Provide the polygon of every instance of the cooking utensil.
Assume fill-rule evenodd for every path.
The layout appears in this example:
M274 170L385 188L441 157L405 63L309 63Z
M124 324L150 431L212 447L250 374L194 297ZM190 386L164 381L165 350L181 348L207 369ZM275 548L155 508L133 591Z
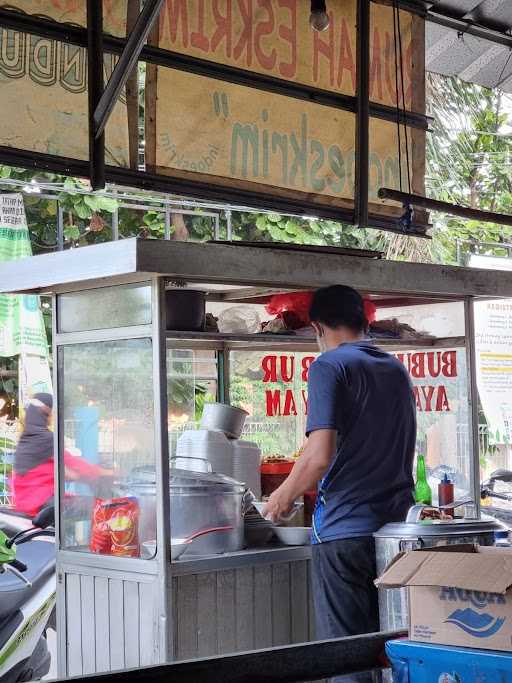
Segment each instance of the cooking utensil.
M195 532L186 538L185 539L179 538L171 538L171 560L178 559L187 549L190 544L196 539L200 537L211 533L225 531L230 531L234 528L231 526L224 526L222 527L214 527L200 530Z
M171 560L175 560L179 558L196 538L210 533L222 531L229 531L233 528L230 526L229 526L204 529L196 532L185 539L179 538L171 538ZM155 539L150 541L147 541L142 544L143 550L143 557L150 558L154 557L156 553L156 543Z
M252 497L243 484L221 474L199 472L177 469L170 469L170 514L172 535L176 538L186 538L199 529L228 526L234 527L229 531L221 534L212 534L198 539L188 548L188 554L207 555L238 551L244 547L244 515ZM134 469L124 489L126 495L136 495L140 508L139 529L141 541L154 539L156 535L156 480L154 468L145 467Z
M178 289L168 289L165 294L166 314L166 329L180 331L203 331L205 326L206 314L206 293L202 291L178 288Z
M227 436L233 439L239 439L243 431L243 429L248 413L243 409L226 404L218 403L207 403L204 407L200 425L201 429L211 430L224 432Z

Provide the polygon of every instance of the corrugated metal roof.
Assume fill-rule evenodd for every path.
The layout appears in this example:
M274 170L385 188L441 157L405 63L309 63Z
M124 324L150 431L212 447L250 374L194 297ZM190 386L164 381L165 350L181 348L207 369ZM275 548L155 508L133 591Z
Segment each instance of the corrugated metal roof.
M457 76L464 80L491 88L499 88L507 92L512 92L512 0L424 0L420 0L419 4L423 4L429 11L426 33L426 66L429 71L451 76ZM481 36L476 36L466 30L469 26L494 32L494 37L506 44L499 44Z

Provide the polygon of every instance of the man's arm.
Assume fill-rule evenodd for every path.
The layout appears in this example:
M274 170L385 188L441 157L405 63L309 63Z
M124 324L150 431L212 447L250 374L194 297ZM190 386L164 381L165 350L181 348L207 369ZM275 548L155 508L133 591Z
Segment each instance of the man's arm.
M336 451L336 442L337 432L332 429L320 429L311 433L303 452L294 466L292 471L285 481L270 497L262 513L275 521L289 513L295 501L307 491L314 489L328 470Z

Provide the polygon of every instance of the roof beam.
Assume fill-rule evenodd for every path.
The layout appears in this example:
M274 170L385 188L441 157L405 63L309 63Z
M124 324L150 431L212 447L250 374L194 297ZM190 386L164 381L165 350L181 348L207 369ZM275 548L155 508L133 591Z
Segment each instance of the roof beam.
M132 70L136 65L146 41L163 4L163 0L146 0L143 8L125 45L118 61L94 111L94 135L97 140L104 132L105 126L118 98L128 79Z

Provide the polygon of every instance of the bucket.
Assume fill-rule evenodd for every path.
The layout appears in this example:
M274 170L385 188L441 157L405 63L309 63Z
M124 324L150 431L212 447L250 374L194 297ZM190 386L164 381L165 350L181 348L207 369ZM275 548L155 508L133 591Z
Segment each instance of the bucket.
M206 315L205 308L205 301L206 295L204 291L185 289L172 289L166 291L166 329L176 331L204 331Z

